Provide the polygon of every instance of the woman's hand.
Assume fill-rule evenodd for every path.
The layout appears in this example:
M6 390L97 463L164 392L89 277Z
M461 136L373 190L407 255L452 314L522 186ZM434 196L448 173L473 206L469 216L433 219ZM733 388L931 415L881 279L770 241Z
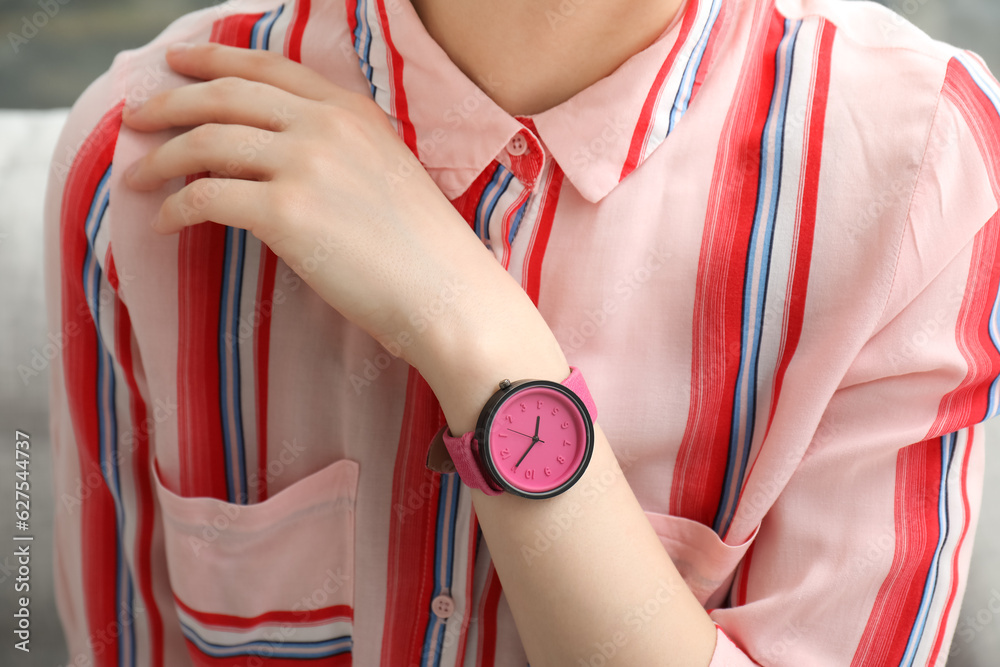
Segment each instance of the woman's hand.
M165 142L131 167L125 177L129 187L153 191L172 179L209 172L209 177L192 181L165 200L154 229L169 234L206 221L249 230L288 264L330 305L422 372L438 396L453 427L472 419L500 379L526 377L564 378L568 370L556 340L529 299L474 234L399 137L383 111L369 97L345 90L304 66L272 53L206 44L168 50L168 64L178 72L203 81L160 93L138 108L125 110L124 123L134 130L147 132L179 127L192 128ZM401 162L413 166L406 178L398 177Z
M175 71L204 81L160 93L138 108L125 110L124 123L136 131L156 131L174 127L192 128L153 150L126 173L126 183L137 190L155 190L174 178L209 172L211 177L193 181L165 200L154 228L166 234L209 220L250 231L295 270L333 307L384 343L396 335L447 287L461 291L470 270L489 271L490 255L419 164L373 99L338 87L307 67L272 53L204 43L168 51L168 62ZM401 161L416 167L406 179L397 175ZM455 260L471 256L481 261L469 264ZM456 264L462 264L462 276L455 272Z

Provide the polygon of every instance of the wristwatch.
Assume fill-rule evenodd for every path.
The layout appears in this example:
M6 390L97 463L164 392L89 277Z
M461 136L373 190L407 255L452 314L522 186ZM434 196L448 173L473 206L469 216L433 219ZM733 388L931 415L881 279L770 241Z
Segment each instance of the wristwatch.
M451 435L446 425L435 437L428 453L428 468L440 472L456 471L465 485L491 495L508 492L522 497L536 499L550 498L564 492L581 478L591 458L594 444L593 422L596 418L596 407L579 370L572 367L570 376L561 384L543 380L502 381L481 412L476 429L457 437Z

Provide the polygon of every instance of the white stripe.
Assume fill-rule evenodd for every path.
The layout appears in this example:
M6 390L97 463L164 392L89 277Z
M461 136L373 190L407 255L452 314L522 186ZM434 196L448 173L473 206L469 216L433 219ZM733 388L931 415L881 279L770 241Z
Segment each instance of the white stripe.
M996 111L1000 116L1000 92L994 79L980 62L969 54L965 52L961 52L956 55L956 59L964 66L978 87L990 101Z
M511 247L511 255L508 267L508 273L516 279L523 288L526 284L529 263L527 261L533 251L535 239L538 231L540 215L550 194L551 182L554 174L553 161L548 159L544 164L537 180L537 189L529 199L520 224L520 229Z
M312 642L327 641L340 637L352 635L352 621L338 618L314 624L298 623L286 621L273 621L246 629L242 629L205 625L177 606L177 612L180 622L193 630L201 639L212 644L228 646L236 646L256 641L267 641L279 643L290 642Z
M682 85L686 66L694 53L704 30L712 15L714 2L707 0L699 0L696 17L692 27L657 95L654 105L653 116L640 154L639 163L643 162L648 155L665 140L669 132L670 118L674 102ZM694 86L692 78L690 85Z
M463 621L473 600L468 599L467 580L472 548L469 543L472 518L472 505L471 494L458 486L460 494L455 526L455 542L452 571L452 585L450 594L455 603L454 613L447 620L443 645L439 665L443 667L457 665L458 657L457 653L460 640Z
M920 641L915 650L913 663L919 665L927 664L934 644L952 586L955 584L952 574L952 566L955 560L966 518L963 493L962 474L966 450L969 446L969 429L964 429L955 434L955 446L950 469L946 480L947 490L947 520L949 533L939 553L936 585L931 593L932 597L926 617L926 623ZM947 655L947 646L943 645L939 655ZM957 616L959 609L953 605L951 613Z

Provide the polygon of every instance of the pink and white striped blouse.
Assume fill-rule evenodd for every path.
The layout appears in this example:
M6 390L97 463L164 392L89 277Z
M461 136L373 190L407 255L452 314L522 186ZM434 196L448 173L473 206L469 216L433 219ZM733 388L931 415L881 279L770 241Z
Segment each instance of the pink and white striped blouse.
M942 665L957 621L980 502L984 450L980 422L1000 411L1000 88L977 56L931 40L877 5L818 0L693 0L653 44L567 102L530 117L510 117L461 72L427 34L409 3L398 0L237 0L181 18L148 46L122 54L77 103L56 151L47 201L46 248L50 327L64 336L51 396L58 507L56 532L59 605L74 666L362 665L524 667L527 661L465 488L456 477L425 470L425 449L442 416L421 378L334 311L254 236L210 223L162 238L146 224L179 181L155 193L135 193L122 184L122 170L170 134L140 135L120 125L121 104L183 83L163 61L167 43L205 40L284 53L349 89L372 95L445 194L535 302L574 365L584 372L625 475L670 555L719 628L714 665ZM636 632L659 603L654 590L649 604L620 619L623 633ZM593 655L568 658L566 665L601 665L599 637ZM522 549L528 559L552 535ZM553 29L568 16L550 12Z

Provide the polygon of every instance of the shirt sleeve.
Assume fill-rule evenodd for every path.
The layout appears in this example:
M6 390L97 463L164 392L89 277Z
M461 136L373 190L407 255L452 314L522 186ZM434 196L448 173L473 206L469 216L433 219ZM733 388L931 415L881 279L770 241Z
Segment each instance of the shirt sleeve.
M735 573L729 607L710 612L719 629L713 665L944 665L957 622L968 572L981 497L984 455L982 422L1000 412L1000 300L1000 88L977 57L963 52L950 62L899 244L895 275L880 320L831 399L808 450L761 523L758 536Z
M136 556L150 549L151 531L137 531L123 520L123 503L152 509L146 453L151 429L137 380L143 376L127 310L118 295L119 277L115 268L107 222L115 207L110 198L112 163L121 121L122 99L117 79L123 61L120 57L110 71L93 83L74 106L58 142L50 169L44 214L46 298L49 331L57 332L50 372L50 428L53 452L55 512L54 548L57 603L69 650L68 664L119 664L135 654L135 635L154 622L156 606L142 603L150 595L147 559Z

